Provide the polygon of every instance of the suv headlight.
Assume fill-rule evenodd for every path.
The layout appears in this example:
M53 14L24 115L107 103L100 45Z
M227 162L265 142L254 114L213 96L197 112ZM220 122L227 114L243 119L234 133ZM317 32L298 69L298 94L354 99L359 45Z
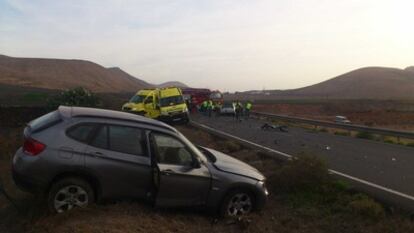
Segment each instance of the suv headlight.
M257 183L259 187L260 187L264 190L266 195L268 195L269 194L265 184L265 182L263 179L262 181L258 181L258 183Z
M258 181L259 186L265 188L265 182L263 179L262 181Z

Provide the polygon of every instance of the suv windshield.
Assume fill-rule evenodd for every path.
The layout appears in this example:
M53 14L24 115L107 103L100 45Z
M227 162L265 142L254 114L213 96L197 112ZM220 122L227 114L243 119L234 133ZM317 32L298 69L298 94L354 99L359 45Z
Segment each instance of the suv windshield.
M183 97L180 94L179 96L175 96L167 97L160 99L160 106L163 107L167 106L176 105L184 103Z
M142 103L144 99L146 96L142 95L136 95L132 97L129 102L136 103Z

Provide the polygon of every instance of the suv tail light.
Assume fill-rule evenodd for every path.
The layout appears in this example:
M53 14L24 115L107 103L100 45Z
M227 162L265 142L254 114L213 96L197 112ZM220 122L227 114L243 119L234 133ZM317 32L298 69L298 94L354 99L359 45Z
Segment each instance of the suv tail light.
M46 145L32 138L25 138L24 144L23 147L23 151L27 154L33 156L35 156L42 152L46 147Z

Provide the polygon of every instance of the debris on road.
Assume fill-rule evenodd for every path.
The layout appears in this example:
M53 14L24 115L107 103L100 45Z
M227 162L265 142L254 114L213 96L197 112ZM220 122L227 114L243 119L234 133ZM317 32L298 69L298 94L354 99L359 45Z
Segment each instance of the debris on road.
M278 130L282 132L288 132L288 127L284 125L275 125L266 123L261 126L261 129L265 131L272 130Z

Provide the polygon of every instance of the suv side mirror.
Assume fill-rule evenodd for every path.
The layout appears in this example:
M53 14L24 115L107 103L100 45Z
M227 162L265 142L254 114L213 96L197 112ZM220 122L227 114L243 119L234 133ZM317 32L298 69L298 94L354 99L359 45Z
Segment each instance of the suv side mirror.
M201 168L201 162L198 158L194 158L192 164L192 166L194 169Z

